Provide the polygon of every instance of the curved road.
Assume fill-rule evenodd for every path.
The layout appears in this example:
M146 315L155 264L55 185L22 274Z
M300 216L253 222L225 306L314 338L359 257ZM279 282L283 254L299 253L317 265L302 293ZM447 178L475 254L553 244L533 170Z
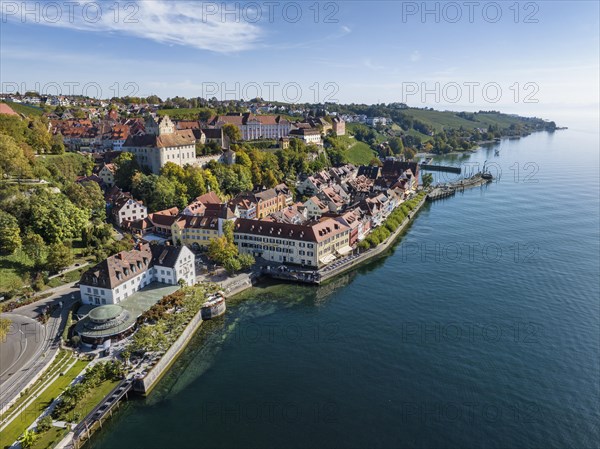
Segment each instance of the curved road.
M14 323L11 328L6 340L0 343L0 409L18 395L36 375L46 367L53 354L58 350L62 331L72 304L79 299L79 291L72 283L53 289L50 297L16 309L12 312L3 315ZM34 320L47 307L62 302L63 306L54 311L45 326Z
M14 313L8 313L1 316L11 320L11 325L5 340L0 343L0 386L12 376L20 372L29 361L38 357L43 348L46 337L45 333L46 331L44 326L34 319Z

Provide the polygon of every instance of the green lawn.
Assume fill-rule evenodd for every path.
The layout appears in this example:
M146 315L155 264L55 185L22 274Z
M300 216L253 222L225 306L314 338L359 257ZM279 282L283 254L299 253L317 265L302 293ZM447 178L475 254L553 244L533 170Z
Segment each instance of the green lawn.
M34 443L31 447L31 449L49 449L54 447L65 437L68 432L66 428L53 427L45 432L39 435L38 439Z
M23 278L32 275L33 262L29 258L22 250L17 250L13 255L7 256L0 256L0 297L4 293L11 290L24 287ZM80 278L82 270L81 269L50 280L47 287L55 287L67 283L76 281ZM72 252L76 263L84 264L87 261L93 260L93 256L83 256L84 249L81 239L73 240Z
M47 284L46 288L53 288L62 285L80 280L83 272L90 267L86 266L75 270L68 272L61 276L51 279Z
M375 156L375 154L368 144L359 141L355 141L353 145L347 152L348 159L352 164L357 165L367 165Z
M21 412L18 417L9 424L0 434L0 448L10 446L35 420L43 411L72 381L87 365L89 361L78 360L72 368L63 376L58 377L37 399L37 400Z
M98 403L119 384L120 380L114 381L104 381L97 387L92 390L90 395L85 397L73 410L66 415L67 420L74 421L76 416L80 417L76 420L79 421L89 414Z
M0 295L4 292L8 291L14 288L23 286L23 276L27 274L33 266L33 263L25 253L18 249L13 255L7 256L0 256Z

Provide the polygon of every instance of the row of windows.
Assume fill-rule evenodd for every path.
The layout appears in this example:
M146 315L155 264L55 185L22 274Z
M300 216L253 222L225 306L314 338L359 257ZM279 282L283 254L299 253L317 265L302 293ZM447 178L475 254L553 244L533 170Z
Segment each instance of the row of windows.
M296 241L278 239L272 238L251 236L245 235L236 235L235 238L237 240L244 240L255 241L259 242L272 243L289 246L296 247ZM313 248L314 244L312 243L298 242L298 247L304 247Z
M280 247L273 247L265 245L265 246L258 244L246 243L242 243L242 247L246 248L250 248L267 251L284 253L293 254L294 252L292 249Z
M202 236L194 235L193 235L185 237L189 240L201 240L206 241L211 239L213 237Z

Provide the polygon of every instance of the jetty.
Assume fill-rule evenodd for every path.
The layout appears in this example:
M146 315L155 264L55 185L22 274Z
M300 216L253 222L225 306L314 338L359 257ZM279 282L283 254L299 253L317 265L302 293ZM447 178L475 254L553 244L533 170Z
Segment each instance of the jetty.
M112 416L113 412L119 407L121 400L128 399L129 392L132 388L132 379L123 379L109 394L73 429L72 434L67 437L68 442L61 447L77 449L83 445L91 436L96 429L101 428L105 420ZM71 437L69 442L68 437Z
M459 174L462 172L462 168L453 166L434 165L426 163L424 163L419 165L420 169L424 171L430 171L447 172L452 173Z
M462 180L447 184L436 186L428 193L427 198L428 201L433 201L449 197L455 195L457 191L463 191L468 188L481 186L489 183L493 181L493 177L487 173L479 172L473 176Z

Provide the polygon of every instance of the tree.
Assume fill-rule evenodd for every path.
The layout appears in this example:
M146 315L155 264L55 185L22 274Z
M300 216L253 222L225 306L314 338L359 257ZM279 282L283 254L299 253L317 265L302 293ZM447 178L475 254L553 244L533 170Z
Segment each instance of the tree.
M51 145L50 152L53 154L62 154L66 151L65 150L64 142L62 134L59 133L51 137Z
M121 352L121 356L126 364L128 364L129 361L131 356L131 351L129 347L130 346L126 346Z
M240 129L235 125L229 123L224 125L223 125L222 129L224 134L229 138L231 142L235 142L241 140L241 137L242 138Z
M5 254L12 254L21 247L22 243L20 235L20 231L18 221L14 216L3 211L0 211L0 253Z
M235 257L231 257L224 261L223 265L226 270L229 274L234 274L234 273L239 271L242 269L242 265L239 259Z
M402 139L399 137L392 137L389 141L390 148L391 148L394 154L398 154L402 153L404 149L404 145Z
M413 149L408 147L404 147L402 154L404 155L405 159L409 160L413 158L416 154L416 151Z
M204 175L204 171L202 168L195 166L191 166L186 168L185 173L185 177L183 181L187 188L187 192L190 199L195 198L206 193L207 191L206 184L206 180Z
M89 210L92 218L103 222L106 218L106 203L100 186L96 182L90 181L91 182L77 183L72 183L67 186L64 191L65 195L70 199L73 204L80 208Z
M208 122L208 120L212 117L213 113L209 109L205 109L198 112L198 120L202 122Z
M188 204L187 187L180 181L163 176L159 176L156 181L155 188L150 197L147 199L150 210L160 210L176 206L182 209Z
M430 186L432 184L433 180L433 175L430 173L426 173L422 175L423 186L426 188Z
M13 176L20 178L29 178L32 176L32 172L29 160L25 156L23 149L19 146L17 141L12 137L3 133L0 133L0 177Z
M243 270L251 268L255 263L255 259L252 255L248 254L241 254L237 257L241 265L241 269Z
M236 257L238 251L236 245L228 241L227 237L223 236L214 238L210 240L208 247L208 255L211 259L217 263L222 264L228 260Z
M181 181L185 175L184 169L180 166L172 162L167 162L162 168L159 175L169 178L169 179Z
M51 428L53 424L53 421L51 416L49 415L45 415L45 416L39 419L37 423L37 432L45 432Z
M51 272L58 272L74 263L74 257L72 252L70 248L63 244L59 242L49 245L49 250L46 262L46 268Z
M5 318L0 318L0 343L4 342L4 340L10 329L11 322L9 319ZM1 308L0 311L1 313Z
M42 162L54 180L63 183L75 182L78 176L87 176L91 174L94 164L92 158L76 153L66 153L61 155L57 155L51 158L46 158L42 160Z
M65 195L49 193L44 191L31 198L30 207L30 214L26 217L26 221L25 225L30 227L32 231L41 235L47 243L61 242L80 237L90 218L90 211L85 209L77 208Z
M38 438L38 435L32 430L27 430L19 437L18 441L23 449L28 449L32 447L35 442Z
M238 151L237 153L236 151L236 163L245 167L250 168L252 167L252 162L249 156L246 152L242 151Z
M114 162L117 166L117 170L115 174L115 182L121 189L129 191L131 188L131 184L134 173L139 170L139 166L134 155L128 152L123 152L116 158Z

